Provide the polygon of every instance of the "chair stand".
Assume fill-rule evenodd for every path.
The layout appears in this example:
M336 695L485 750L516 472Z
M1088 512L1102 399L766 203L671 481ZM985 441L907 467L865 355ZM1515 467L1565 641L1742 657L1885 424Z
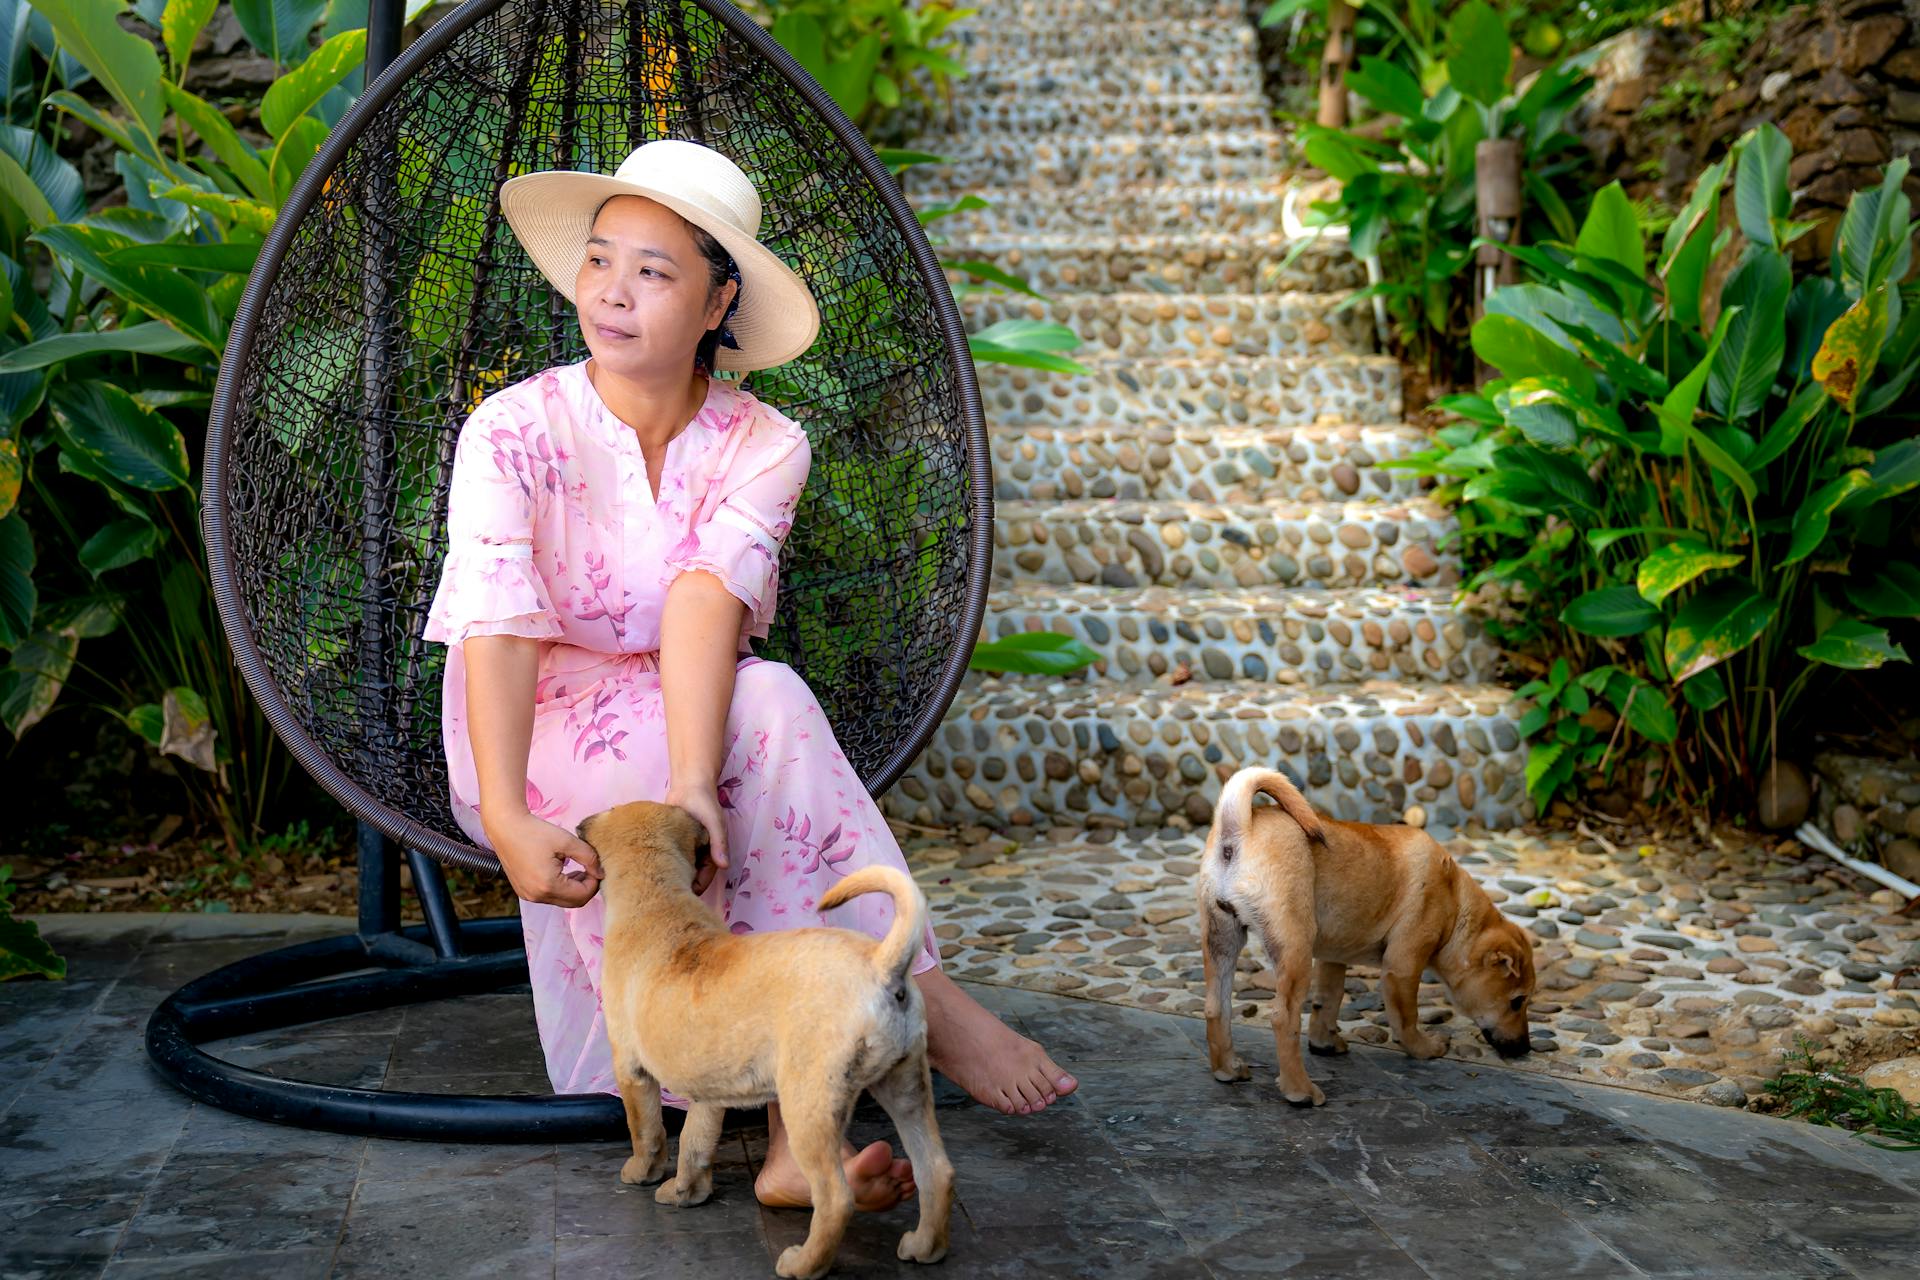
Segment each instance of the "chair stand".
M612 1094L460 1095L354 1088L274 1076L216 1058L199 1047L204 1042L426 1001L493 991L528 979L521 922L516 916L459 922L439 863L415 849L406 850L426 924L401 927L398 867L393 844L383 833L362 821L359 842L359 923L356 933L287 946L226 965L182 986L159 1005L148 1021L144 1040L150 1060L175 1086L203 1103L277 1123L356 1134L432 1141L539 1142L624 1139L629 1135L622 1099ZM676 1131L683 1115L677 1108L662 1109L668 1128Z

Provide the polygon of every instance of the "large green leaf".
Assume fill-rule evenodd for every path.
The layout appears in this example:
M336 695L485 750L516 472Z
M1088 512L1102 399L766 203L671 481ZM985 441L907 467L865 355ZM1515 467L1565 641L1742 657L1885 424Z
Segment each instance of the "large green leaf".
M1063 674L1076 671L1099 659L1100 654L1077 638L1050 631L1020 632L976 645L969 658L969 667L978 670L1032 674Z
M1789 378L1802 378L1810 375L1813 359L1820 349L1829 327L1847 311L1851 301L1839 283L1826 276L1812 276L1798 282L1791 291L1787 311L1787 324L1790 346L1786 369Z
M76 452L95 468L128 485L154 492L187 485L190 478L188 455L182 434L163 416L146 408L118 387L99 381L57 383L49 396L65 448Z
M1811 367L1812 376L1843 409L1851 411L1857 396L1872 375L1884 339L1888 316L1887 292L1876 290L1858 300L1828 328Z
M1650 603L1657 604L1673 592L1704 573L1717 568L1728 568L1742 563L1743 557L1738 553L1716 550L1696 542L1680 541L1661 546L1642 561L1637 571L1636 582L1641 596Z
M1609 638L1636 635L1656 624L1661 619L1661 612L1632 587L1616 586L1590 591L1570 602L1559 615L1560 621L1582 633Z
M1788 219L1792 201L1788 172L1792 157L1792 144L1776 125L1765 123L1751 131L1741 139L1735 186L1736 213L1743 233L1753 245L1777 248L1782 246L1781 228Z
M1418 120L1424 106L1425 98L1419 84L1411 74L1390 58L1371 56L1345 73L1347 87L1384 112L1401 116L1407 120Z
M61 50L78 60L111 95L137 124L152 152L157 153L157 139L162 127L164 108L160 87L163 77L160 59L151 43L121 26L118 17L127 10L124 0L31 0L52 27Z
M168 103L176 113L207 145L218 159L256 200L271 201L273 192L265 163L254 148L241 137L230 122L211 103L168 81L162 87Z
M1644 240L1635 209L1617 180L1601 189L1594 198L1575 245L1576 255L1602 262L1611 262L1636 279L1644 276L1645 264Z
M1475 324L1471 332L1471 342L1475 353L1510 379L1538 376L1560 379L1582 397L1592 397L1596 385L1592 371L1583 358L1527 323L1508 315L1488 313Z
M1827 403L1826 391L1815 383L1802 389L1771 424L1751 455L1744 461L1751 471L1759 472L1786 450Z
M109 571L151 556L159 547L161 541L159 529L147 520L121 519L103 528L91 537L80 549L79 558L82 565L95 577Z
M1874 669L1889 661L1907 661L1907 655L1900 645L1893 643L1887 631L1850 618L1839 618L1811 644L1799 647L1795 652L1810 660L1846 669Z
M0 520L0 647L12 649L22 643L31 632L37 604L37 590L33 575L36 555L32 537L25 518L16 510Z
M1715 240L1718 234L1721 190L1724 185L1727 161L1723 160L1707 168L1698 179L1688 201L1666 231L1656 267L1664 283L1672 318L1692 328L1701 325L1701 304L1706 269L1713 256Z
M1707 403L1728 422L1742 422L1763 407L1771 391L1786 349L1786 309L1792 285L1791 268L1785 255L1777 250L1761 249L1750 253L1723 286L1721 306L1738 308L1712 366L1707 387Z
M365 59L367 34L364 28L342 32L328 40L306 57L296 69L281 76L269 87L262 101L260 112L262 125L272 137L279 138L298 119L304 116L337 84L346 78Z
M1505 95L1512 63L1511 50L1504 21L1494 9L1480 0L1471 0L1453 13L1447 24L1448 53L1446 67L1448 81L1460 94L1491 107Z
M1686 446L1701 396L1720 347L1736 313L1732 308L1723 309L1704 354L1689 374L1674 385L1654 411L1661 426L1661 451L1669 456L1680 456Z
M1920 438L1910 436L1877 451L1871 471L1872 489L1870 500L1877 501L1904 493L1920 485Z
M51 710L65 686L78 651L78 635L71 630L57 630L42 625L11 651L6 669L4 695L0 695L0 719L16 739Z
M1814 552L1828 534L1833 513L1849 497L1871 485L1871 475L1866 471L1855 467L1824 485L1809 496L1794 515L1792 536L1788 554L1780 563L1782 567L1796 563Z
M171 63L177 68L188 63L193 44L215 12L218 0L166 0L159 25Z
M1623 717L1632 729L1650 741L1663 744L1674 743L1678 732L1677 718L1666 696L1646 681L1617 671L1609 685L1609 698L1621 707Z
M1686 602L1669 626L1664 647L1664 660L1674 683L1679 683L1725 660L1756 640L1777 614L1778 601L1758 595L1744 582L1728 579L1707 585Z
M1902 189L1910 162L1901 155L1886 166L1880 186L1855 193L1850 201L1832 249L1832 272L1854 297L1866 297L1888 282L1903 279L1910 256L1910 243L1907 238L1910 204Z
M1848 599L1867 617L1886 617L1909 618L1920 617L1920 565L1903 562L1884 564L1872 578L1849 577L1845 588Z
M9 914L0 914L0 982L31 974L58 980L66 977L67 963L40 934L38 926L34 921L17 919Z
M218 353L222 349L224 334L204 292L192 280L178 272L161 268L114 264L111 252L136 245L130 237L97 227L64 224L43 228L30 236L111 289Z
M146 321L126 328L62 334L13 349L0 356L0 374L18 373L109 353L134 353L179 356L204 355L204 347L167 324Z
M306 55L308 34L324 13L328 0L232 0L232 10L243 32L255 49L281 66L293 66Z

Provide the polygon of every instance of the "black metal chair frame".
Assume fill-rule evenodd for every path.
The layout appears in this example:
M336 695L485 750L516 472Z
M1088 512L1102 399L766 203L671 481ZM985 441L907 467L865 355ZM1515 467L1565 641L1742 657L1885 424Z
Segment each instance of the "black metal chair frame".
M493 991L528 979L521 924L516 916L460 922L441 870L443 860L472 867L473 852L373 799L317 746L293 715L262 661L230 571L222 450L239 372L255 339L257 317L297 227L350 146L412 73L476 23L514 0L472 0L436 24L398 57L402 0L371 0L366 87L298 181L247 285L223 360L210 421L202 524L217 604L238 664L273 727L325 789L358 816L359 913L356 932L280 948L222 967L175 990L151 1015L144 1035L150 1061L176 1086L201 1102L269 1121L348 1133L436 1141L540 1142L621 1138L628 1133L622 1103L615 1095L459 1095L355 1088L276 1076L219 1059L200 1047L204 1042L403 1005ZM865 783L875 796L892 784L930 740L960 684L984 611L992 548L991 472L978 392L961 320L940 266L899 186L836 104L760 26L724 0L694 1L763 56L826 122L875 187L908 240L915 265L937 306L967 432L969 546L965 606L938 685L906 740ZM402 927L397 845L404 851L426 923Z

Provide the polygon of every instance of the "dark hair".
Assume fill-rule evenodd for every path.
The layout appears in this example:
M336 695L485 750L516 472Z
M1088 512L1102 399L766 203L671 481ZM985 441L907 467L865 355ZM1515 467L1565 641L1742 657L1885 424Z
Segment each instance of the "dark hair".
M709 267L709 301L732 275L735 265L731 254L720 242L703 228L682 218L693 240ZM711 372L722 332L741 302L740 291L737 287L733 301L719 325L705 332L696 347L695 367Z
M709 268L709 303L729 278L736 278L734 260L724 245L703 228L682 216L682 221ZM738 308L742 294L737 286L732 303L719 325L705 332L696 347L694 367L712 372L721 334ZM615 196L602 201L596 208L590 227L608 201L619 197Z

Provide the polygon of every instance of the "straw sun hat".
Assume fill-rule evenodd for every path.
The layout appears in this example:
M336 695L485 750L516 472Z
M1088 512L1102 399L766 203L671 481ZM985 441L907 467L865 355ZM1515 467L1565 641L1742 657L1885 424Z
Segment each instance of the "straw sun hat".
M723 324L723 338L714 360L715 369L746 371L776 366L803 354L816 340L820 325L818 304L802 279L758 239L762 202L750 179L732 160L710 147L676 138L650 141L631 152L612 176L590 171L556 170L524 174L505 181L499 191L504 216L536 267L568 301L577 304L575 284L596 210L608 197L639 194L660 203L711 234L732 255L740 281L736 308Z

